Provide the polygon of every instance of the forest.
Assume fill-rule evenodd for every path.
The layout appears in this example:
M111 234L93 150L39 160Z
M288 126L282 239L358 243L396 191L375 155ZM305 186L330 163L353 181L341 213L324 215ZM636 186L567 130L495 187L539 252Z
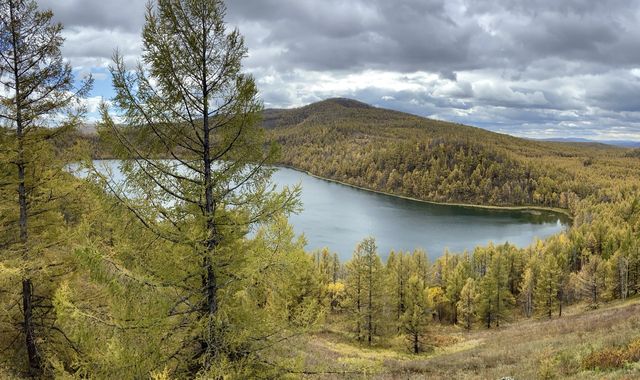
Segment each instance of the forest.
M241 70L247 51L240 31L227 29L224 4L217 0L158 0L148 5L142 37L143 51L138 67L129 67L117 52L110 67L115 97L102 105L96 134L82 133L87 111L82 102L94 83L90 76L77 80L61 51L63 26L33 0L0 0L0 81L7 90L0 95L0 378L120 379L379 378L445 378L460 370L470 378L521 375L526 378L637 376L640 353L637 312L640 287L640 165L638 151L603 145L533 141L374 107L348 99L332 99L291 110L264 110L254 78ZM295 234L286 217L300 210L299 187L276 189L269 182L275 165L286 165L327 178L374 190L430 201L496 206L527 206L559 209L573 216L570 230L526 247L489 244L469 252L445 252L431 263L425 251L394 252L382 263L374 237L363 238L345 263L330 248L307 253L304 238ZM538 357L515 357L525 351L499 352L500 361L491 365L497 342L507 347L527 342L531 338L529 350L537 350L536 339L558 339ZM100 157L121 159L124 181L116 182L93 165ZM599 335L569 334L588 324ZM590 322L573 323L578 317Z

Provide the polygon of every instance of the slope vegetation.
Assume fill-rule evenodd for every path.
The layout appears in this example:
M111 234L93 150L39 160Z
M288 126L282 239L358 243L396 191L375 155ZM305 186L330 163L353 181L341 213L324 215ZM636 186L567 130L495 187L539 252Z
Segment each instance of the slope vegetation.
M607 187L609 180L631 175L637 179L640 174L629 150L600 144L551 142L527 140L458 124L428 119L400 112L377 108L350 99L331 99L300 108L288 110L265 110L264 123L274 140L282 146L281 164L292 166L320 176L376 190L433 201L496 205L531 205L571 209L575 202L595 194L601 189Z
M407 343L399 340L384 347L366 348L344 338L339 331L326 330L309 338L303 349L307 371L317 375L309 378L332 379L365 377L375 379L450 379L454 373L456 379L498 379L503 378L530 379L628 379L640 377L640 334L637 328L640 323L640 300L636 299L611 304L601 309L585 311L582 305L574 305L563 318L548 320L525 320L497 329L465 332L456 327L437 327L430 332L432 350L419 355L411 355L402 347Z

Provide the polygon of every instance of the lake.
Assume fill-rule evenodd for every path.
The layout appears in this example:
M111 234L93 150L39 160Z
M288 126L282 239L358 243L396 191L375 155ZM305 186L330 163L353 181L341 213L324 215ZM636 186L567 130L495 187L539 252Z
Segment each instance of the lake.
M367 191L317 178L302 172L286 168L278 168L271 180L279 186L302 184L303 211L289 218L297 234L305 234L309 251L327 247L333 252L337 252L342 260L349 259L357 243L367 236L375 237L380 255L384 260L391 250L411 251L417 248L425 249L432 260L448 249L453 252L472 251L477 245L486 245L490 242L499 243L508 242L520 247L528 246L537 238L543 239L567 229L570 221L565 215L544 211L501 210L426 203ZM104 161L118 177L116 161Z
M280 185L292 185L301 182L303 210L300 214L291 216L290 221L297 233L304 234L308 242L307 249L312 250L328 247L344 260L350 258L355 245L367 236L375 237L381 257L386 258L391 250L409 251L418 248L425 249L432 260L448 249L453 252L472 251L475 246L507 242L522 247L529 245L537 238L543 239L562 231L570 225L567 216L551 212L502 210L426 203L367 191L320 179L299 171L283 168L274 173L273 181Z

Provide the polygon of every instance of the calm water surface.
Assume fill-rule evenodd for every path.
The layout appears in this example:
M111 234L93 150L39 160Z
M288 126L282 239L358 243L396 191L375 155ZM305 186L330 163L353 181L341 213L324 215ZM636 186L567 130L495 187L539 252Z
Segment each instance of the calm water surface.
M366 191L316 178L299 171L280 167L273 176L272 181L279 186L302 184L303 212L289 217L295 232L306 237L308 251L328 247L332 252L337 252L342 260L349 259L357 243L367 236L375 237L380 255L384 260L391 250L409 251L419 248L426 250L431 259L438 257L447 249L453 252L472 251L475 246L507 242L522 247L529 245L537 238L542 239L566 229L570 222L566 216L550 212L533 212L498 210L424 203ZM116 181L120 177L118 161L102 161L101 165L110 168Z
M273 181L280 185L293 185L301 182L303 210L300 214L291 216L290 221L297 233L304 234L308 242L307 249L312 250L328 247L343 259L349 259L356 243L368 236L375 236L381 257L386 258L391 250L409 251L418 248L425 249L432 259L441 255L446 247L452 252L472 251L474 246L507 242L522 247L530 244L537 238L542 239L562 231L567 227L569 222L566 216L548 212L510 211L430 204L374 193L319 179L295 170L283 168L274 173Z

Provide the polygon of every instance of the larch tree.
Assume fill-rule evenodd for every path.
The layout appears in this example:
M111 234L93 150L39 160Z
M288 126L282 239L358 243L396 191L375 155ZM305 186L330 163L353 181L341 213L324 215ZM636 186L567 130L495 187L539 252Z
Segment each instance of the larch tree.
M388 276L388 285L391 293L390 297L395 309L395 317L398 321L406 310L406 288L411 272L410 260L411 256L402 252L391 252L386 265Z
M601 257L594 254L588 257L588 261L583 266L581 270L577 275L578 285L581 296L589 302L590 307L597 308L606 290L607 274L606 262Z
M362 259L364 272L363 275L364 301L365 305L365 326L367 343L371 346L373 337L376 333L382 312L383 295L383 268L380 258L377 253L377 247L373 238L367 238L362 241L356 249L361 251L360 255Z
M522 306L524 315L528 318L532 317L534 310L534 291L536 287L536 273L534 265L531 261L525 270L520 286L520 299Z
M377 249L374 238L366 238L356 246L352 258L346 265L347 278L346 276L347 307L353 317L355 325L356 340L365 341L370 345L377 330L378 324L382 314L384 275L382 263L377 253Z
M451 319L453 324L458 323L457 306L460 299L462 289L465 285L467 279L469 278L471 270L469 257L465 254L458 262L451 272L446 278L447 279L446 286L446 291L447 299L451 302L452 314Z
M53 22L53 12L40 10L34 0L0 0L0 82L4 90L0 94L0 158L2 177L0 181L0 247L3 251L0 261L0 266L6 269L0 277L1 286L8 296L5 305L7 312L2 315L2 336L22 335L22 339L13 339L10 347L16 347L16 342L21 342L21 351L27 359L29 375L35 376L43 373L49 359L61 350L51 349L56 334L64 341L64 332L58 328L50 299L55 285L69 268L64 265L65 256L62 247L69 233L65 229L71 222L64 210L74 192L73 182L64 168L70 161L71 148L66 140L67 134L79 123L84 112L79 100L89 91L92 82L90 77L76 86L71 66L61 55L63 25Z
M419 276L423 280L425 287L429 286L431 283L431 272L427 253L423 250L417 249L412 252L411 259L412 263L412 267L411 271Z
M140 222L159 237L175 245L175 252L167 252L173 261L182 254L179 267L157 275L162 283L173 285L178 292L168 314L178 320L176 331L184 335L182 344L172 358L181 357L189 373L207 373L214 363L246 359L250 350L236 343L232 331L242 336L245 321L234 320L228 308L234 304L233 286L252 276L248 266L249 249L243 241L252 227L266 223L297 208L297 189L276 191L270 180L273 169L268 167L277 153L277 147L265 145L264 132L259 123L262 109L254 79L242 72L242 60L248 53L239 30L228 31L224 20L225 6L221 0L158 0L148 4L143 34L143 59L132 72L125 65L122 57L116 52L111 70L115 92L114 104L122 124L116 123L105 105L102 109L101 137L112 142L115 152L125 160L121 167L125 180L120 184L106 178L105 183Z
M346 294L345 306L355 325L354 330L357 340L360 341L363 339L363 330L365 322L364 311L365 304L364 275L365 268L361 250L356 248L350 260L345 264L346 276L345 280Z
M423 337L430 321L432 318L427 296L423 281L415 274L408 279L406 287L406 308L400 319L402 330L405 334L410 344L411 350L414 354L420 353L423 349Z
M476 282L473 278L467 278L465 284L460 293L460 298L456 305L458 316L464 323L465 329L470 330L477 316L477 304L478 292Z
M559 307L558 293L559 289L559 281L561 276L561 272L556 259L551 253L547 252L540 258L534 290L535 307L540 314L550 319L555 308Z
M481 300L479 309L479 313L486 323L489 329L494 322L497 328L501 322L508 314L508 308L513 302L513 295L509 292L508 270L506 258L500 250L495 250L492 256L487 270L487 274L482 278L480 287L481 289Z
M607 268L608 272L607 277L607 288L611 298L626 299L629 294L629 280L630 260L623 254L622 250L618 250L611 256L607 262Z

